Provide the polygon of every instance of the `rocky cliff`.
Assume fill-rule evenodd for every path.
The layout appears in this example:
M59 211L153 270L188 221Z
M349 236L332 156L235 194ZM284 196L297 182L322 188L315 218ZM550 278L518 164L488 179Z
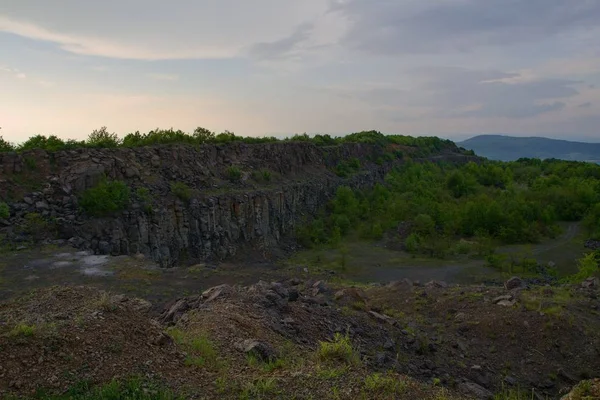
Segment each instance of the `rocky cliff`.
M82 149L54 152L36 151L0 154L0 196L10 206L10 218L0 221L5 239L9 238L13 242L29 242L32 237L68 241L75 246L103 254L145 254L167 267L190 260L222 259L236 254L239 248L246 246L263 249L280 242L283 237L292 233L299 222L312 215L328 201L341 184L357 188L367 188L382 180L386 172L402 160L385 156L389 150L380 146L352 143L327 147L319 147L309 143L282 142L266 144L243 144L189 146L181 145L108 149ZM78 200L84 191L95 186L104 178L124 181L134 194L126 210L108 217L92 218L78 207ZM361 168L343 179L331 170L342 162L357 158ZM431 159L463 162L470 158L451 148ZM174 194L171 188L175 181L190 189L190 199L182 199ZM134 195L143 187L147 194L144 200Z

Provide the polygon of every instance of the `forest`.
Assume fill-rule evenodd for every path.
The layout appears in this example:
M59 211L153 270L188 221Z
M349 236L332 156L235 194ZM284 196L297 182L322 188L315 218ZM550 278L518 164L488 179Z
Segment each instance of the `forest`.
M335 197L317 218L302 226L298 231L298 237L305 246L337 246L346 236L355 236L367 240L388 240L401 245L404 250L416 255L438 258L462 254L469 254L486 258L491 265L500 262L494 250L497 245L536 243L561 234L560 221L581 221L591 238L600 239L600 166L596 164L555 160L521 159L514 162L497 162L469 163L461 166L407 161L386 176L385 182L367 191L354 191L347 187L340 187Z

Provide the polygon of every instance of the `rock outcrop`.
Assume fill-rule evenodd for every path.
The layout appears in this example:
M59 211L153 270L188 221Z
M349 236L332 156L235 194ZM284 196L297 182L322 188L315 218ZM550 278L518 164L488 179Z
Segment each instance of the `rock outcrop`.
M265 250L280 242L284 236L293 233L298 223L313 216L332 196L341 184L356 188L367 188L377 184L399 159L382 162L385 149L379 146L356 143L325 147L319 147L309 143L285 143L253 144L236 143L225 145L205 145L196 147L180 145L109 149L81 149L51 153L39 150L22 153L0 153L0 197L9 203L12 215L8 220L0 221L0 225L14 241L26 241L43 231L53 239L68 241L75 247L92 250L98 254L145 254L166 267L190 260L221 259L235 255L241 247L250 246L254 249ZM146 188L149 194L149 206L132 194L129 208L110 217L92 218L79 209L78 200L82 192L95 186L105 177L109 179L125 181L135 195L137 189ZM361 168L349 177L340 178L331 170L340 163L353 158L360 159ZM190 201L183 201L172 193L170 185L178 181L191 189ZM465 162L470 157L448 149L436 156L435 160ZM233 183L230 177L231 167L240 172ZM262 180L260 174L266 172L269 179Z

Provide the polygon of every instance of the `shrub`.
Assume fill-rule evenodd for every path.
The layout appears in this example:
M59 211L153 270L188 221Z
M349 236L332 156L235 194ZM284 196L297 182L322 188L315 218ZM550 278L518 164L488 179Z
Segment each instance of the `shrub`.
M5 140L4 139L1 135L0 137L0 152L7 152L14 151L15 149L15 147L9 142Z
M399 379L399 377L389 374L374 373L365 377L364 386L366 391L372 394L389 395L399 394L405 391L407 386L405 382Z
M188 185L182 182L172 182L170 186L171 190L171 192L181 200L185 202L189 202L193 195L192 190Z
M5 202L1 202L0 200L0 219L6 219L10 217L10 212L9 207Z
M130 191L127 185L122 181L110 181L106 179L102 179L95 187L88 189L81 194L79 203L82 209L89 214L93 216L105 216L125 209L129 203Z
M115 133L109 133L104 125L98 130L94 130L88 137L86 144L92 147L100 147L105 148L118 147L121 143L121 141Z
M573 282L580 282L590 277L598 275L600 271L598 262L596 258L596 252L591 252L586 255L582 258L578 260L578 272L570 277L569 280Z
M227 168L227 173L228 179L232 182L236 182L240 181L242 176L242 172L238 167L234 166L231 166Z
M321 361L330 362L339 362L347 364L357 364L359 361L359 356L355 351L348 335L343 335L339 333L335 333L334 337L332 342L319 342L318 357Z

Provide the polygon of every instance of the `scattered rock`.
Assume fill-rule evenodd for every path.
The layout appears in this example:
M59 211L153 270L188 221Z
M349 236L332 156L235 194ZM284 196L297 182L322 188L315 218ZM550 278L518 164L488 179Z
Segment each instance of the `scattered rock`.
M600 285L600 281L598 280L599 279L594 277L590 277L581 283L581 287L587 289L594 288L598 288Z
M202 293L201 297L207 302L211 302L222 296L226 296L233 292L232 286L225 284L222 285L216 286L208 289Z
M449 287L448 286L448 284L446 282L442 281L433 280L425 284L426 287L445 288Z
M251 354L263 361L266 362L272 361L276 359L277 355L275 351L268 343L253 339L247 339L240 343L237 343L235 347L239 350L244 352L247 354Z
M525 285L524 281L520 278L515 276L506 281L504 285L507 290L511 290L524 287Z
M458 384L458 390L463 394L475 397L477 399L486 400L493 399L493 395L490 391L479 385L473 382L467 382L469 381Z

